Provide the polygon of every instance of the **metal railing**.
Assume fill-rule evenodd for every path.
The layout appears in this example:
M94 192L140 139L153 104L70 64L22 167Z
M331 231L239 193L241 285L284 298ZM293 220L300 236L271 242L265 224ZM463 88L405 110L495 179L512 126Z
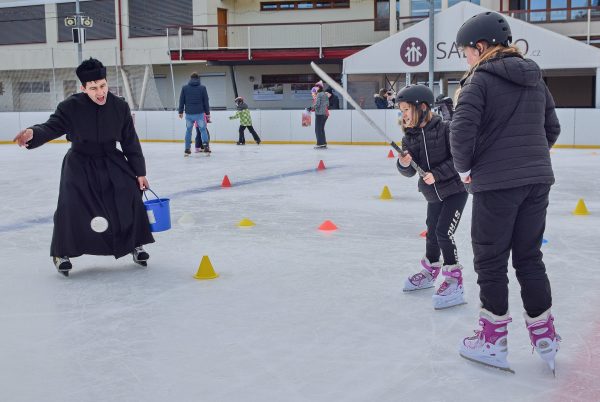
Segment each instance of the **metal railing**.
M388 19L360 19L350 20L315 22L283 23L208 25L200 25L170 26L166 28L170 51L178 51L181 57L183 50L240 50L247 51L249 60L253 50L262 49L318 49L322 57L324 48L348 47L357 46L369 46L389 36L389 31L376 29L383 22L388 22ZM398 21L398 28L403 29L424 18L400 17Z

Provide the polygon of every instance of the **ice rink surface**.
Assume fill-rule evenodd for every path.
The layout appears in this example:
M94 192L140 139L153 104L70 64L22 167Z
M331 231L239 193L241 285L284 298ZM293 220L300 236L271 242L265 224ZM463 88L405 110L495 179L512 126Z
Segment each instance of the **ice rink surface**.
M133 264L130 255L121 259L88 256L73 259L74 268L69 279L57 274L48 255L62 159L68 144L49 144L32 152L9 145L0 146L0 239L2 246L0 277L0 401L208 401L347 402L426 401L600 401L600 151L555 149L552 156L557 182L553 187L543 250L553 290L555 325L563 340L557 359L557 378L532 351L523 319L518 284L510 269L510 301L513 323L509 325L509 359L515 375L474 364L458 356L458 342L477 328L478 294L470 244L470 199L456 236L464 271L467 305L434 312L431 301L434 288L406 294L401 291L405 277L416 272L426 242L418 234L425 229L426 202L416 189L416 179L400 177L386 147L334 146L327 150L314 150L309 145L213 145L213 155L183 158L183 144L144 143L150 186L162 196L171 198L172 230L154 235L157 242L146 247L152 256L146 269ZM193 279L202 256L207 254L220 277L208 282ZM572 216L578 198L584 198L591 216ZM316 228L328 218L340 228L335 233L322 233ZM384 184L389 186L394 200L379 200ZM243 230L236 224L247 217L257 225ZM232 188L220 188L224 174L232 181ZM315 171L320 159L328 169Z

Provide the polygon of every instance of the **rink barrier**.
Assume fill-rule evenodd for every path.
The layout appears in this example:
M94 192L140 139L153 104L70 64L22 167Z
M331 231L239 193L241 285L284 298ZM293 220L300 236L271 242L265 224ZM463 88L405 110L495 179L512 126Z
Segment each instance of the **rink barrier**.
M264 144L315 144L314 126L302 127L301 120L303 110L251 110L254 127L258 132ZM600 109L556 109L561 126L561 134L556 145L557 148L600 149L600 131L597 123L600 119ZM346 145L387 145L355 110L333 110L326 125L327 144ZM185 130L185 119L179 119L176 111L134 111L136 129L141 142L183 142ZM12 139L22 129L47 120L52 112L2 112L0 116L0 144L13 144ZM235 143L238 139L239 120L229 120L234 111L212 111L208 127L211 134L211 143ZM388 136L396 141L400 141L403 135L397 119L397 110L366 110L367 114L376 121Z

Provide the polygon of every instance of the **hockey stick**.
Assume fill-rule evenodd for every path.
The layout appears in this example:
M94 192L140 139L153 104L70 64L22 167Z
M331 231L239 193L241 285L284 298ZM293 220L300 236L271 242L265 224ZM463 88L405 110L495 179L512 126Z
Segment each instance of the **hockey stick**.
M389 138L386 134L366 113L347 92L344 88L336 82L325 72L313 62L311 62L311 66L318 76L328 84L354 107L364 119L368 122L371 127L375 129L377 133L388 141L393 148L403 156L407 153L401 149L394 141ZM414 168L421 177L425 177L426 173L411 159L410 166Z

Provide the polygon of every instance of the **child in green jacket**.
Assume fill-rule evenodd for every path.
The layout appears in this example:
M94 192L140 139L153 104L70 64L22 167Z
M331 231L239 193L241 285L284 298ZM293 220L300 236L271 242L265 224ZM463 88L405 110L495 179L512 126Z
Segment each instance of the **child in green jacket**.
M245 137L244 133L246 128L250 131L257 145L261 144L261 140L252 125L252 121L250 113L248 106L244 101L243 97L237 97L235 101L237 108L235 115L229 117L229 119L240 119L239 134L239 140L236 145L245 145Z

